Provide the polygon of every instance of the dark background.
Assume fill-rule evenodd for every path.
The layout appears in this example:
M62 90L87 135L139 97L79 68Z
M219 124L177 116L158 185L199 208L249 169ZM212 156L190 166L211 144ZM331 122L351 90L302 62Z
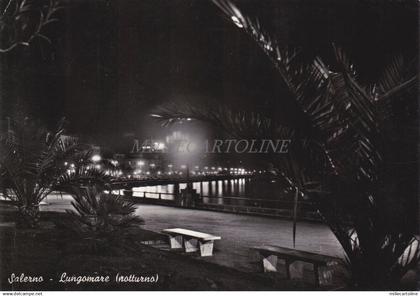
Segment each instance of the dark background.
M64 115L69 121L69 132L81 135L88 140L119 150L128 148L123 136L130 134L145 138L164 132L147 116L156 106L169 101L196 100L209 101L215 104L222 102L240 108L272 112L290 124L298 124L293 107L275 70L253 41L226 19L210 0L120 0L106 1L79 0L69 2L67 7L60 15L60 22L47 32L53 41L52 45L36 43L29 47L1 56L3 115L20 108L38 118L47 125L52 126ZM274 0L256 1L236 1L243 11L260 19L265 27L276 35L283 44L305 48L308 55L319 54L328 61L331 57L331 42L344 47L355 63L363 80L374 81L393 56L400 54L410 58L417 56L417 6L415 1L398 1Z

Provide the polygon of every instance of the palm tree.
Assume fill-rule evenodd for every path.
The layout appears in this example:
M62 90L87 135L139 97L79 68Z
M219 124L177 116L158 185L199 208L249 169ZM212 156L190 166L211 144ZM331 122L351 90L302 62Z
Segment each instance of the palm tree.
M59 1L55 0L27 1L29 0L6 0L1 2L0 25L0 35L1 39L0 48L0 53L7 53L12 51L19 47L28 47L37 39L50 44L52 43L50 38L45 33L46 29L49 25L58 21L58 12L64 8Z
M401 277L418 263L420 255L419 243L413 234L413 227L406 223L397 223L387 211L390 201L400 193L384 190L385 186L398 182L399 173L394 166L402 160L396 158L396 145L401 139L416 147L416 113L417 109L415 92L417 77L415 62L408 63L401 57L396 57L384 71L382 75L375 84L365 84L358 78L355 67L342 49L332 44L335 60L332 65L326 65L320 56L315 56L311 62L306 62L301 50L283 48L275 38L263 30L259 21L246 16L229 0L212 0L235 25L255 42L270 60L289 91L290 97L299 107L303 127L281 126L279 118L245 111L230 111L223 107L210 109L205 107L172 105L161 108L154 116L166 123L189 118L210 122L227 133L244 138L255 138L267 133L274 139L287 137L293 140L288 154L275 159L280 174L295 191L295 205L299 197L306 196L315 202L316 209L338 239L345 252L347 265L352 275L352 287L356 289L397 289ZM410 154L401 163L416 163ZM401 129L412 131L402 135ZM402 112L408 120L402 122ZM406 106L398 111L396 106Z
M116 196L109 193L105 193L104 187L96 185L97 186L73 187L72 194L75 200L71 202L75 210L68 210L68 212L73 219L74 225L77 225L73 229L82 232L103 232L101 233L120 231L125 228L135 225L142 224L144 221L139 217L135 215L135 203L128 201L119 195Z
M37 227L40 215L39 205L52 191L57 190L65 191L71 185L82 185L96 183L106 183L110 178L103 173L87 166L89 159L90 152L86 146L77 144L74 140L66 140L63 136L65 120L61 120L56 130L52 133L38 126L35 121L25 118L10 125L7 132L0 137L0 178L4 197L12 202L18 209L18 225L24 227ZM70 170L62 164L70 160L76 165Z
M72 202L73 210L67 210L68 218L61 221L62 226L69 231L75 234L70 243L70 247L80 246L84 249L96 253L94 254L119 252L131 247L133 242L130 236L131 231L138 226L145 222L135 213L136 207L134 203L119 195L114 195L106 192L107 187L98 185L81 186L74 186L69 191L72 195L74 200Z

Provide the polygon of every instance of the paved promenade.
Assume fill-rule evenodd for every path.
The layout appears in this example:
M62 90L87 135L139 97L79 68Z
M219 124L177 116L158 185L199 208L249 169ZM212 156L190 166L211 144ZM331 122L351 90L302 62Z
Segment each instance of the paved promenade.
M158 232L165 228L181 227L222 236L221 240L216 242L214 256L201 259L245 270L254 271L258 265L258 259L250 247L265 244L271 244L292 248L292 221L272 218L197 210L185 209L153 205L139 205L136 213L145 220L144 228L150 230ZM302 250L333 256L343 257L343 251L332 232L324 225L316 223L298 222L297 229L296 248ZM49 204L42 206L43 209L63 211L71 207L69 197L51 196L45 201Z
M280 219L207 211L184 209L152 205L140 205L137 212L146 222L143 228L154 231L159 231L165 228L181 227L221 236L221 240L215 243L216 250L213 257L204 259L244 270L255 270L258 259L250 247L265 244L270 244L293 248L292 235L292 222ZM343 257L343 252L341 247L332 232L324 225L315 223L299 222L297 228L296 248L302 250L333 256Z

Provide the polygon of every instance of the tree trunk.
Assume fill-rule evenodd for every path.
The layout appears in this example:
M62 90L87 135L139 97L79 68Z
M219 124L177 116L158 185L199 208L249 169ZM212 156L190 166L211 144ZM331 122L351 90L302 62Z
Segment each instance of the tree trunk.
M18 215L16 223L17 228L37 228L39 224L40 216L39 206L37 205L27 205L23 206L19 206L18 209Z

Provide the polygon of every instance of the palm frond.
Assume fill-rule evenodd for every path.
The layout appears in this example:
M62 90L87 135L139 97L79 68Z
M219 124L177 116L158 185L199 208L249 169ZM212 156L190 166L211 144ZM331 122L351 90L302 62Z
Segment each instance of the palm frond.
M316 200L319 211L345 250L350 267L354 269L354 282L367 286L380 284L377 280L387 283L392 279L398 279L408 270L400 266L412 266L418 262L418 242L412 240L413 236L404 232L393 233L386 227L382 216L377 212L378 208L374 201L378 198L378 181L384 161L385 146L388 142L385 126L394 123L392 100L399 97L416 98L410 91L416 88L417 74L407 70L401 57L396 57L385 70L383 75L375 85L369 87L359 80L355 67L343 49L333 45L336 60L333 66L326 66L320 57L316 57L308 64L301 55L302 50L286 49L270 34L264 31L258 19L253 19L243 14L231 0L212 0L238 29L250 36L272 63L290 92L291 96L300 106L312 128L306 135L295 135L295 144L287 156L279 161L279 166L292 188L297 188L296 192L309 195ZM293 232L295 241L296 222L294 218Z
M64 141L62 136L64 131L64 118L59 124L55 131L50 132L43 128L33 121L28 119L18 121L12 121L11 128L6 134L1 136L0 143L0 167L2 179L8 184L9 189L5 190L6 193L13 192L13 194L6 194L18 204L30 204L37 205L41 201L56 187L63 185L66 173L66 169L62 165L65 160L74 157L76 162L84 164L88 161L83 156L89 155L86 151L87 147L78 144L73 141ZM94 178L93 172L88 178ZM73 175L68 178L75 177Z
M45 33L46 28L52 23L57 22L59 19L57 13L65 7L62 3L62 1L54 0L31 1L23 0L5 0L9 1L0 16L0 24L3 41L0 47L0 53L7 53L12 51L19 47L28 47L37 39L45 41L50 44L52 43L50 38ZM27 30L31 27L30 31Z
M78 166L72 171L67 171L59 176L57 178L52 185L52 190L58 190L66 192L70 191L71 193L72 188L77 187L92 186L94 185L109 188L112 180L112 177L106 174L103 170L99 170L95 168L91 168L86 166Z
M118 229L121 230L128 227L140 225L144 222L140 217L135 214L136 207L135 204L126 200L121 196L117 196L109 194L105 194L101 186L96 185L94 186L87 186L82 188L78 187L72 187L70 191L74 199L72 203L74 210L67 210L72 218L69 225L70 228L75 228L74 230L79 233L88 232L100 234L104 232L112 232Z
M409 90L414 88L416 84L417 75L413 73L410 68L408 63L404 59L402 55L398 55L392 59L388 66L385 68L381 77L373 87L377 101L385 100L388 98L394 97L403 92L409 91Z
M251 112L243 110L233 110L226 106L197 106L190 104L177 104L171 103L159 108L152 116L165 126L186 120L196 120L208 123L215 127L223 133L235 137L248 139L252 137L254 139L265 139L276 134L284 135L291 131L288 127L278 125L273 119L256 112Z

